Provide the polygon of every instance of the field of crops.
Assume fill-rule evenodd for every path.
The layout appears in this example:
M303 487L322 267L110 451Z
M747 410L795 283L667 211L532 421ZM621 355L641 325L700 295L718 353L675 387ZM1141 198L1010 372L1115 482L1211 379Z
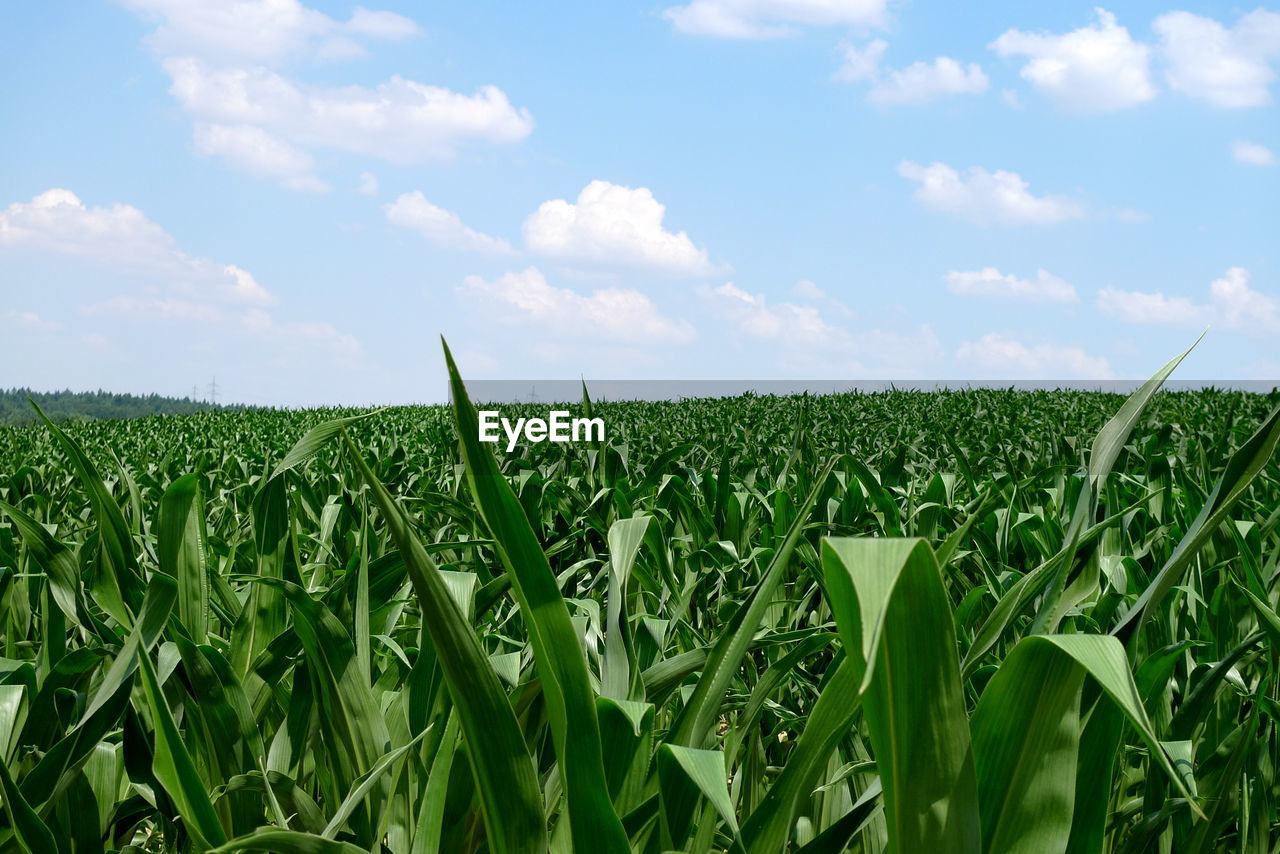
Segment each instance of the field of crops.
M579 852L1049 854L1280 851L1279 659L1280 469L1270 457L1280 435L1280 395L1156 391L1174 363L1131 397L1081 392L968 391L573 405L606 421L606 442L498 447L477 442L476 414L454 374L454 406L380 410L222 413L0 429L0 800L0 851L59 852Z

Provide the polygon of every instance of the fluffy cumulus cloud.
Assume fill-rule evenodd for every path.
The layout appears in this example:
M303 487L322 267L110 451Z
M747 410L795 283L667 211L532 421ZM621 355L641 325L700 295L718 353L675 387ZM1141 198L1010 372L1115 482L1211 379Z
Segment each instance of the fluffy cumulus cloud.
M194 129L194 150L199 155L220 157L235 167L254 175L276 178L285 188L321 192L331 188L314 174L314 159L307 153L299 150L259 128L251 125L239 125L199 124Z
M523 223L523 237L529 249L552 258L572 262L581 261L646 268L679 275L706 275L717 271L705 249L697 247L684 231L672 232L662 227L666 209L647 188L631 188L596 179L588 184L573 202L558 198L545 202Z
M709 290L709 295L724 317L729 318L738 332L750 338L782 343L788 346L816 350L849 346L849 337L846 331L825 321L816 307L788 302L769 304L763 294L750 294L730 282Z
M863 28L884 26L887 21L887 0L693 0L686 5L667 8L663 14L676 30L690 34L727 38L758 39L784 37L796 34L800 27L840 25Z
M1103 9L1096 9L1096 22L1065 34L1031 33L1011 28L991 43L990 48L1003 57L1026 57L1026 62L1020 71L1022 77L1061 106L1074 110L1106 112L1127 108L1153 99L1158 92L1150 77L1151 47L1133 39L1126 28L1118 24L1115 15Z
M1275 158L1273 152L1268 148L1260 144L1248 141L1237 140L1231 144L1231 151L1234 161L1241 163L1256 166L1270 166L1275 164Z
M1166 65L1165 77L1170 88L1190 97L1204 100L1220 108L1240 108L1264 106L1271 103L1270 86L1276 77L1272 64L1280 57L1280 14L1259 8L1240 17L1232 28L1228 28L1216 20L1182 11L1171 12L1160 16L1153 23Z
M1072 303L1077 301L1078 297L1075 288L1067 282L1043 269L1038 270L1035 280L1017 278L1014 274L1002 274L996 267L987 267L976 271L950 271L944 277L949 291L959 295L1041 302Z
M1130 323L1152 325L1180 325L1189 326L1218 325L1227 329L1256 334L1274 334L1280 331L1280 300L1250 287L1250 273L1242 267L1231 267L1224 276L1211 282L1207 302L1201 303L1183 296L1168 296L1161 292L1128 291L1106 287L1097 294L1097 305L1103 313Z
M1000 223L1019 224L1052 224L1085 217L1085 210L1080 204L1060 195L1035 196L1028 189L1028 184L1019 174L1001 170L990 172L980 167L972 167L965 176L943 163L935 162L927 166L904 160L898 167L899 175L918 184L913 197L926 206L980 224Z
M990 333L975 341L965 341L957 349L955 358L985 379L1090 380L1103 380L1115 378L1110 365L1104 357L1090 355L1083 348L1040 342L1028 344L1008 335L997 333Z
M344 59L364 54L366 42L404 39L420 33L415 22L398 14L356 7L342 22L293 0L121 0L156 28L147 38L171 80L170 93L193 120L196 153L221 158L235 168L278 181L288 189L327 190L328 185L315 175L311 149L326 148L406 163L451 156L464 144L517 142L530 135L535 123L527 110L514 106L502 90L490 84L465 94L395 75L374 86L307 84L284 70L291 64Z
M333 88L302 85L266 68L213 68L192 57L167 59L163 65L172 78L171 92L185 110L201 122L255 127L286 141L365 154L403 164L452 155L461 144L471 141L510 143L526 138L534 127L529 111L515 108L498 87L485 86L471 96L395 76L371 89L360 85Z
M343 59L364 55L363 40L398 40L417 35L421 30L412 20L391 12L370 10L357 6L347 21L338 21L295 0L121 0L122 4L157 25L146 41L161 55L198 55L225 62L272 64L296 58Z
M401 194L393 203L385 206L386 219L393 225L417 231L433 243L448 248L495 254L511 254L512 248L506 240L479 232L465 225L457 214L428 202L420 190Z
M860 48L848 42L841 42L840 49L843 55L843 63L834 75L835 79L846 82L871 82L867 95L868 102L887 104L916 104L930 102L946 96L983 93L990 84L987 76L975 62L966 66L949 57L939 57L930 62L918 61L900 70L881 67L881 59L888 46L885 41L878 39Z
M13 203L0 213L0 246L31 249L79 257L104 266L142 273L164 281L182 293L249 305L269 305L274 299L248 272L236 266L190 256L181 251L172 237L135 207L123 204L106 207L88 207L70 190L54 188L37 195L28 203Z
M13 203L0 212L0 249L25 253L70 256L106 274L123 277L137 286L130 293L104 294L101 299L79 307L79 313L87 317L110 316L152 321L165 321L164 328L181 323L268 335L274 344L316 347L347 357L359 353L359 342L327 324L276 320L267 308L278 301L245 268L183 253L172 236L137 208L126 204L89 207L69 190L57 188L42 193L25 203ZM28 312L14 317L30 328L61 328L61 320L46 320Z
M696 337L693 327L686 322L664 316L648 296L634 289L610 288L596 290L588 295L551 285L541 271L532 266L522 271L507 273L492 280L473 275L466 278L458 289L458 295L464 301L505 321L539 325L544 328L582 338L633 344L687 343Z

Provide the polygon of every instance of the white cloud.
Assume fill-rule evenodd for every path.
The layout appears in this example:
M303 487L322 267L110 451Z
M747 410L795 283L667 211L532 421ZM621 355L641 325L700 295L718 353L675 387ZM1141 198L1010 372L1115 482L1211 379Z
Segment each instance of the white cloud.
M920 377L936 371L943 349L928 324L907 332L877 329L854 330L831 322L819 307L788 302L769 302L763 294L752 294L730 282L714 288L701 288L701 293L722 326L752 349L769 344L777 348L777 358L790 369L834 371L842 375L881 379ZM845 306L831 299L809 282L802 280L791 292L799 298L818 301L846 317L852 314Z
M194 133L194 149L198 155L221 157L235 167L254 175L275 178L286 188L326 193L331 187L314 175L314 159L308 154L293 147L259 128L249 125L197 124Z
M38 313L27 311L8 310L0 313L0 326L6 326L31 331L53 332L61 330L63 326L60 322L44 319Z
M281 321L262 308L237 308L173 297L118 295L97 303L80 306L79 313L91 317L107 316L156 324L162 329L171 330L181 323L204 329L216 328L228 334L245 334L270 345L264 352L270 351L276 359L303 349L324 354L341 361L362 356L363 349L358 339L337 329L327 322Z
M685 321L664 317L647 295L632 289L609 288L597 290L585 296L573 290L551 286L537 268L531 266L523 271L507 273L491 281L475 275L468 276L457 290L461 298L490 313L496 313L503 319L523 324L535 323L570 336L600 339L611 342L651 343L662 342L682 343L692 341L696 336L694 328Z
M858 82L875 80L879 75L881 70L880 65L884 54L887 50L889 44L882 39L876 39L859 48L849 41L843 41L837 46L842 55L842 64L833 75L833 79L843 82Z
M995 267L987 267L976 271L950 271L944 276L949 291L960 295L1043 302L1069 303L1076 302L1078 298L1075 288L1067 282L1043 269L1038 270L1036 280L1021 279L1012 274L1003 274Z
M1098 307L1105 314L1118 317L1130 323L1161 325L1193 325L1208 320L1201 313L1201 309L1185 297L1171 297L1159 292L1126 291L1107 287L1099 291L1097 298Z
M1098 293L1097 304L1103 313L1134 324L1202 326L1206 324L1223 326L1228 329L1258 334L1274 334L1280 331L1280 300L1251 288L1249 284L1250 274L1244 268L1232 267L1220 278L1210 283L1208 303L1199 304L1186 297L1166 295L1160 292L1127 291L1106 287Z
M1166 63L1166 80L1171 88L1190 97L1206 100L1219 108L1240 108L1264 106L1272 102L1269 87L1276 75L1270 64L1280 57L1280 15L1260 8L1240 17L1233 28L1228 29L1216 20L1181 11L1164 14L1155 19L1153 27L1160 37L1160 47Z
M263 333L273 348L318 347L345 358L359 354L359 342L324 323L278 321L265 308L277 300L244 268L188 255L179 249L175 239L133 206L87 207L72 191L53 188L25 203L13 203L0 212L0 249L57 254L80 258L106 273L123 274L138 285L136 292L105 295L100 301L78 307L87 316L106 315L137 320L162 320L152 328L167 332L192 328ZM18 319L27 324L39 321L47 329L52 322L24 312Z
M849 337L847 332L826 322L816 307L786 302L768 304L763 294L752 295L729 282L708 291L709 296L724 315L731 319L737 331L749 337L806 349L819 349L849 346Z
M882 27L887 23L887 0L694 0L686 5L667 8L663 14L676 30L690 34L728 38L759 39L791 36L798 32L797 25L821 26Z
M1217 314L1229 328L1256 328L1274 331L1280 328L1280 303L1274 298L1249 288L1249 272L1242 268L1234 267L1228 269L1225 275L1210 284L1210 301Z
M930 324L921 324L913 330L905 332L878 329L862 330L852 333L853 341L849 371L853 375L869 379L923 379L937 376L944 357L943 346Z
M120 0L125 6L158 25L147 40L160 55L198 55L221 61L271 64L295 58L345 59L365 54L356 37L396 41L416 35L421 31L414 21L391 12L372 11L356 6L348 21L339 22L294 0Z
M360 194L370 196L376 196L379 191L379 183L377 177L372 172L364 171L359 177L359 182L355 191Z
M1080 347L1040 343L1027 345L1010 336L997 333L989 333L978 340L963 342L956 351L957 359L972 366L992 379L1075 379L1098 380L1112 379L1114 375L1108 361L1103 357L1090 355Z
M364 353L361 343L353 336L339 331L332 324L325 322L291 321L281 322L268 313L259 309L251 309L237 317L238 324L248 332L270 340L275 344L283 346L286 350L317 349L338 360L358 359Z
M89 208L72 191L56 188L37 195L28 203L13 203L0 213L0 246L40 250L80 257L115 268L143 272L160 279L179 291L234 302L263 305L271 303L273 298L248 272L236 266L190 256L178 249L172 237L135 207L123 204Z
M1233 159L1240 163L1257 166L1271 166L1276 162L1273 152L1263 145L1252 142L1239 140L1232 143L1231 148Z
M948 95L967 94L978 94L986 90L989 82L987 76L975 62L965 66L950 57L938 57L931 63L918 61L901 70L881 68L880 61L888 45L883 40L875 40L862 49L844 41L840 46L844 56L844 63L834 76L838 80L849 82L868 81L873 84L867 94L867 100L872 103L893 104L926 103Z
M964 178L948 165L938 162L925 166L904 160L897 169L900 175L919 184L913 196L927 206L981 224L996 222L1026 224L1049 224L1082 218L1085 214L1083 207L1071 200L1059 195L1034 196L1028 190L1028 184L1018 174L1002 170L990 172L980 167L972 167Z
M918 61L901 70L887 70L886 75L877 81L868 94L868 100L874 103L924 103L944 96L962 94L980 94L988 88L988 78L979 66L973 62L964 67L954 59L945 56L936 58L932 64Z
M348 30L368 37L389 40L405 39L419 34L421 30L415 22L408 18L388 11L375 11L356 6L346 25Z
M500 89L487 85L469 96L395 76L371 89L361 86L329 88L302 86L264 68L213 69L190 57L167 59L164 64L173 81L170 91L185 110L201 121L234 125L252 125L295 144L319 146L366 154L402 163L452 155L461 143L478 140L496 143L515 142L526 138L534 127L529 111L514 108Z
M119 0L157 27L148 38L171 80L170 93L194 121L196 153L216 155L245 171L279 180L286 187L311 190L329 189L313 172L312 148L329 148L405 163L452 156L462 145L474 142L509 143L521 141L531 133L535 122L527 110L514 107L501 89L488 84L469 95L395 76L372 87L357 85L308 85L277 70L288 61L344 59L364 54L363 39L404 39L420 32L414 21L394 13L356 7L347 21L338 21L295 0Z
M988 46L1003 57L1026 56L1029 60L1021 70L1021 76L1060 105L1072 110L1105 112L1127 108L1153 99L1158 91L1149 78L1151 48L1146 44L1134 41L1126 28L1118 25L1114 14L1102 9L1096 9L1097 21L1085 27L1060 35L1045 33L1028 33L1013 28L1007 31Z
M391 224L416 231L437 245L457 249L498 254L511 254L512 248L506 240L478 232L465 225L457 214L439 207L429 202L419 190L400 195L393 203L385 206L386 218Z
M524 240L531 251L562 260L611 263L650 268L681 275L706 275L716 271L705 250L697 247L684 231L672 232L663 229L665 208L647 188L631 188L596 179L588 184L573 203L563 199L545 201L523 224Z
M824 310L846 319L851 318L854 314L845 303L831 296L812 281L805 279L800 279L789 290L790 295L801 302L822 306Z
M826 292L810 280L804 279L800 279L791 287L791 294L800 299L811 301L819 301L826 297Z
M189 321L209 324L223 321L228 315L222 308L213 304L172 297L119 295L97 303L80 306L80 312L92 316L109 315L170 321Z

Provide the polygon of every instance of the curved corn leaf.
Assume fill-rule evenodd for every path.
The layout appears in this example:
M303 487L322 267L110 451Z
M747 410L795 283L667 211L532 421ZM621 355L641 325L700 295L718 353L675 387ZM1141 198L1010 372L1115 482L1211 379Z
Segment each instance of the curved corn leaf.
M206 538L203 500L197 475L189 474L174 481L165 492L160 503L158 531L159 568L177 580L178 616L194 643L205 643L207 639L209 615L209 587L205 548Z
M226 836L210 801L206 789L184 744L159 685L149 655L139 650L138 658L144 693L155 729L155 751L152 763L152 771L175 805L187 831L197 843L205 848L217 846L226 842Z
M1111 632L1127 642L1175 586L1181 582L1182 575L1196 555L1224 521L1253 481L1266 467L1280 438L1280 406L1276 406L1249 439L1234 452L1198 515L1159 572Z
M259 851L274 854L369 854L366 850L346 842L332 840L299 831L274 829L264 829L235 839L211 850L208 854L229 854L240 851Z
M665 841L668 847L683 847L702 797L706 800L735 834L738 829L726 782L727 774L723 752L689 748L665 743L659 750L657 760Z
M511 580L530 639L546 702L567 799L574 846L583 851L627 853L631 846L609 799L596 708L584 658L565 603L545 555L514 492L500 472L490 450L480 444L478 420L446 343L443 349L449 373L454 420L472 495L488 529L492 532L496 550Z
M818 495L839 459L830 459L816 478L804 502L797 508L795 518L761 578L745 601L738 607L731 621L712 647L695 690L680 715L669 738L669 743L700 748L706 743L715 721L724 695L772 601L772 596L799 542L810 511L816 503Z
M0 792L3 796L3 807L18 843L29 854L53 854L57 849L57 845L50 830L35 812L14 783L7 762L0 762Z
M977 789L962 690L951 609L933 553L925 541L913 539L826 538L822 553L828 591L850 666L856 678L883 788L891 852L978 852L980 845Z
M741 839L748 854L776 854L785 850L797 814L811 796L816 783L840 740L848 733L854 718L860 709L863 668L844 658L819 696L792 752L777 779L742 828Z
M546 850L547 843L540 796L533 764L511 707L495 673L471 626L465 621L438 568L410 528L407 519L346 435L342 435L401 553L461 725L484 814L490 848L502 854L537 854Z

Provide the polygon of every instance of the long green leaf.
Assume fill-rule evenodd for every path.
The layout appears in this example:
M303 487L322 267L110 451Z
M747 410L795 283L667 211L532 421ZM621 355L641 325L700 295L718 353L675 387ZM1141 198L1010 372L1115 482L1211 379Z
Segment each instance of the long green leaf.
M547 559L525 515L523 507L498 468L491 451L480 442L478 419L446 343L443 348L449 373L454 421L465 464L468 484L482 516L495 541L495 549L510 577L530 639L548 708L552 734L568 800L569 818L576 850L623 854L631 850L625 832L609 798L595 701L575 629Z
M680 715L668 740L673 744L702 748L706 744L718 715L723 698L773 599L773 593L780 582L801 537L809 515L825 482L839 460L832 458L815 479L806 499L797 507L795 518L761 578L745 601L738 608L729 624L715 641L695 690Z
M217 846L226 842L226 836L209 799L205 785L201 779L181 737L159 685L149 655L139 652L138 659L144 692L155 730L154 754L152 771L175 805L187 831L197 843L205 848Z
M17 841L28 854L52 854L58 849L52 833L25 799L13 780L7 762L0 762L0 791L3 795L3 807L16 836Z
M533 763L511 707L495 673L471 626L465 621L438 568L411 529L404 514L347 437L342 435L401 553L423 613L423 621L437 655L468 746L468 754L484 814L490 847L500 854L541 854L547 845L541 800Z
M1181 582L1183 573L1200 550L1219 528L1253 481L1266 467L1280 438L1280 406L1276 406L1251 437L1233 453L1198 515L1159 572L1111 632L1116 636L1127 642L1147 620L1171 590Z
M199 644L206 642L209 622L209 584L205 548L206 538L203 500L197 475L188 474L173 482L165 492L160 503L158 535L160 569L177 580L178 614L192 641Z
M828 538L823 541L822 556L831 603L850 664L858 678L864 711L884 792L890 852L978 852L980 844L977 792L951 609L932 550L925 541L916 539Z

